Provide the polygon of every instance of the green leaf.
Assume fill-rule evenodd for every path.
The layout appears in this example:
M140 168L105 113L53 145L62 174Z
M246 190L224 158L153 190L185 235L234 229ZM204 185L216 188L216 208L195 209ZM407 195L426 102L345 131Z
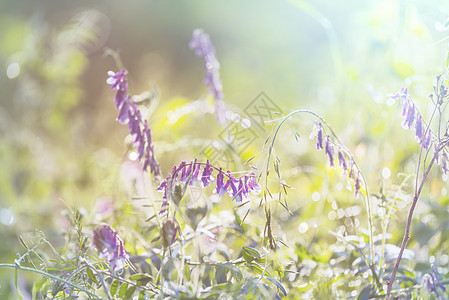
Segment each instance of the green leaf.
M119 279L118 281L117 279L113 281L110 287L110 293L113 297L116 293L118 288L119 283Z
M285 297L286 295L287 297L287 292L283 286L279 281L274 278L267 276L263 277L275 284L278 289L281 290Z
M264 273L264 270L259 264L255 263L245 263L245 266L249 268L251 270L255 272L256 274L261 275ZM271 273L267 270L265 268L265 275L270 276L268 277L273 277Z
M145 293L143 290L139 293L138 300L142 300L145 299Z
M190 268L186 263L185 266L185 276L188 282L189 280L190 282Z
M23 298L18 287L18 272L16 268L15 271L15 286L18 298L21 300L23 299Z
M148 275L144 274L137 274L130 276L130 279L137 282L135 283L140 286L144 286L145 285L152 280L152 277Z
M119 291L119 297L123 299L127 291L128 287L128 283L123 283L120 288Z
M364 287L360 293L357 299L360 300L366 300L370 299L370 296L373 290L373 289L372 285L367 285L369 286Z
M226 267L222 266L218 266L215 273L215 279L217 284L227 283L227 275L228 271Z
M248 247L244 246L243 249L243 257L245 260L245 261L249 263L253 261L253 260L257 260L261 258L261 254L255 249L251 247Z
M86 272L87 272L88 277L95 283L97 284L99 283L95 276L93 272L90 268L87 268Z
M124 297L125 300L130 299L131 299L136 289L136 287L134 286L132 286L128 289L127 290Z

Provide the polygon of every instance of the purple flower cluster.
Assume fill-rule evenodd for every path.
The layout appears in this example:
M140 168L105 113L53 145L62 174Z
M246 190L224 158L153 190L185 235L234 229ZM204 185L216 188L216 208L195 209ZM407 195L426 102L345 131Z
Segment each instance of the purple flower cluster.
M362 184L360 171L358 170L354 161L350 155L341 147L333 144L328 134L324 139L324 131L321 122L315 121L313 127L310 137L312 139L316 138L316 150L324 150L325 154L328 158L329 162L331 168L335 168L335 163L336 157L338 161L338 165L343 169L344 174L347 174L350 179L354 180L354 189L355 197L358 197Z
M223 125L226 121L225 115L226 109L223 99L224 97L222 83L220 79L219 71L220 65L216 57L215 49L211 42L209 35L200 29L195 29L193 32L192 39L189 44L189 47L194 50L196 55L204 58L204 65L206 72L204 80L209 92L214 98L214 105L217 121Z
M415 137L417 141L421 146L424 150L429 150L431 145L431 131L429 127L426 131L426 126L423 126L423 120L421 115L410 98L407 88L402 88L394 95L390 97L395 100L399 99L401 104L403 105L402 114L404 118L402 125L405 129L413 129L413 123L415 123Z
M444 293L446 293L446 289L439 279L438 274L433 264L430 266L432 267L432 271L430 274L426 274L423 276L422 283L421 283L423 288L431 293L433 293L439 296L436 285L438 285Z
M167 199L168 200L172 192L171 190L175 183L181 183L190 185L194 185L198 183L201 187L208 187L213 181L215 184L214 193L216 193L221 199L226 193L237 202L241 202L248 198L250 192L251 194L257 195L261 192L261 188L257 181L256 176L252 171L250 174L239 177L234 177L229 170L225 173L220 166L220 168L213 166L208 159L206 163L198 162L196 159L188 164L184 161L178 166L174 166L172 171L156 190L163 193L163 199L165 199L162 205L162 209L161 213L165 212L168 205ZM215 171L216 173L216 179L212 176Z
M112 229L109 225L105 224L101 224L94 229L93 234L93 244L96 248L100 254L100 258L107 258L109 264L112 270L121 269L126 263L128 256L124 250L123 242L118 236L116 231Z
M160 167L156 160L152 140L151 129L150 129L146 120L144 120L136 104L127 93L128 89L127 79L126 77L127 73L126 69L123 69L117 73L111 71L107 72L109 77L106 82L111 85L111 90L116 90L116 94L114 100L116 104L116 109L120 111L116 120L122 124L127 124L131 134L134 136L134 144L137 149L138 156L139 162L144 158L143 171L150 167L150 172L156 176L160 175Z
M431 138L432 133L431 129L423 124L423 120L421 115L416 108L409 96L407 88L401 88L397 93L391 96L392 99L397 100L399 99L401 104L403 105L402 116L405 118L402 124L403 127L407 129L413 129L413 123L415 123L415 137L417 141L423 149L428 150L430 149L432 143ZM444 149L439 149L438 143L434 143L434 151L437 152L437 156L436 163L441 166L441 167L445 175L449 173L449 157L447 153ZM443 90L443 95L446 95L447 91Z

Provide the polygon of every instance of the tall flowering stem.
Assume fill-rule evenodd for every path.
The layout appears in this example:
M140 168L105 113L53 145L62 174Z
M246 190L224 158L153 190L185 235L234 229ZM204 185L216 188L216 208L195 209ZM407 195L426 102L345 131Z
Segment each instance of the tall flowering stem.
M192 35L192 39L189 44L189 47L194 51L197 56L203 56L205 72L204 82L208 88L208 92L214 97L214 105L217 121L221 124L225 124L226 120L225 116L226 110L225 104L223 100L224 96L223 92L223 88L219 73L220 65L216 57L216 52L209 35L205 33L202 29L195 29Z
M449 143L449 138L447 130L449 122L446 122L444 137L441 133L442 127L442 113L449 103L447 100L449 94L447 89L444 84L448 69L442 79L440 75L437 78L437 83L434 87L434 92L429 96L434 105L434 109L427 125L423 126L423 119L410 97L406 88L402 88L401 90L391 97L395 100L399 100L403 106L402 113L404 119L402 126L407 129L412 129L415 122L415 137L420 146L420 151L416 174L415 189L412 203L409 211L402 243L395 265L387 286L387 299L390 299L391 292L394 282L395 277L408 241L410 237L410 229L414 211L426 180L434 164L440 164L442 169L445 174L449 172L448 168L449 162L447 152L447 147ZM436 134L432 132L430 125L438 112L438 131ZM433 143L434 150L429 163L425 164ZM422 176L420 177L420 171L422 165Z
M154 146L152 142L152 135L147 120L144 120L140 111L135 103L128 94L127 69L123 69L116 73L109 71L108 76L107 83L111 85L111 90L116 90L116 94L114 100L116 104L116 108L119 112L116 121L122 124L127 124L131 134L134 138L133 143L137 150L139 162L143 160L143 170L146 172L149 166L150 172L154 174L156 177L160 175L160 166L155 157Z
M168 200L173 200L175 204L179 204L182 198L184 192L181 186L182 183L186 186L199 185L204 188L214 183L215 185L214 192L221 198L227 193L232 198L239 203L247 199L250 193L254 195L259 195L261 190L254 172L235 178L229 170L225 172L221 167L219 168L213 165L207 159L206 163L199 162L195 159L194 161L188 163L184 161L177 166L174 166L171 173L165 178L156 190L163 193L163 200L162 207L160 214L166 213L168 206ZM212 175L216 174L216 178Z
M357 198L363 185L365 192L363 193L365 201L368 217L369 234L370 254L371 261L365 258L371 270L375 283L380 290L382 287L373 263L374 253L374 247L373 238L374 234L373 229L373 221L370 196L366 179L356 163L350 151L345 148L339 140L337 136L330 126L321 116L310 110L296 110L284 117L278 126L275 132L269 147L266 168L266 180L265 185L268 186L268 176L271 156L274 148L275 141L281 127L288 119L294 115L302 113L309 114L317 118L321 122L315 122L310 137L312 138L316 138L316 146L317 150L325 150L325 153L328 158L330 166L333 168L335 167L335 157L338 157L338 163L348 177L354 181L354 194ZM324 130L322 124L325 124L332 136L336 139L337 143L333 143L328 134L324 139Z

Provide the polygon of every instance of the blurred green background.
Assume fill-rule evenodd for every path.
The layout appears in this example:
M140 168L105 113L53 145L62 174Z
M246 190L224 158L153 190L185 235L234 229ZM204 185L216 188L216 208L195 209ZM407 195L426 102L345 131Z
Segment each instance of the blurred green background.
M115 122L116 113L112 93L106 83L106 71L119 69L110 53L116 52L128 70L131 93L158 91L159 104L150 119L158 157L165 175L179 161L197 156L203 143L216 139L223 129L212 117L194 113L173 124L167 123L167 112L185 104L206 97L202 60L187 47L194 29L202 28L210 35L217 52L226 101L235 111L240 112L263 90L285 112L303 108L312 109L326 118L345 144L353 151L373 190L377 191L382 184L388 188L402 180L396 174L412 172L416 162L414 134L401 129L400 107L387 105L387 95L407 85L424 115L428 113L428 96L435 76L443 71L448 46L446 20L449 15L448 1L352 1L348 0L284 1L127 1L0 1L0 240L0 262L12 262L20 247L17 236L32 234L35 228L44 231L56 246L62 246L61 230L69 226L64 213L67 204L84 209L91 222L102 221L98 200L115 202L117 207L128 205L127 186L133 175L121 170L129 149L124 141L128 129ZM328 168L322 153L315 153L307 139L313 119L293 120L280 137L279 155L284 157L288 183L296 188L288 201L295 217L278 214L290 220L283 234L296 236L304 233L304 222L315 223L323 216L323 225L335 230L345 221L328 213L335 209L334 200L343 208L359 205L364 215L364 205L338 185L344 178ZM437 172L426 194L434 201L447 202L447 192ZM0 291L10 290L12 274L0 269ZM259 151L266 136L261 136L240 159L244 160ZM393 241L396 245L401 237L401 226L392 227ZM327 201L322 205L310 196L317 191ZM299 145L293 140L293 126L303 138ZM304 167L314 167L313 175L301 174Z

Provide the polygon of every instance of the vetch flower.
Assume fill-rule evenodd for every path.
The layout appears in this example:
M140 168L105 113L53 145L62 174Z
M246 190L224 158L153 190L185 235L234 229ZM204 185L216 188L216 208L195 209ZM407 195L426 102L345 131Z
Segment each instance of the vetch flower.
M355 186L354 195L357 199L360 191L361 185L361 181L359 175L359 173L355 179Z
M417 142L421 144L422 138L423 140L424 130L422 124L422 118L420 114L418 114L416 118L415 129L415 137L417 141Z
M108 71L107 75L108 73L109 78L107 79L107 83L111 85L111 89L117 91L114 100L116 103L116 109L119 110L126 101L127 97L127 92L128 88L126 76L127 74L127 69L123 69L117 73L115 73L112 71Z
M334 150L332 144L330 142L330 137L328 134L326 139L325 146L325 152L329 159L330 166L333 168L335 166L334 163Z
M204 167L203 172L201 176L201 179L202 187L205 187L209 186L210 182L214 180L213 179L211 175L213 171L214 170L209 161L208 159L206 162L206 166Z
M354 181L354 194L357 199L362 185L361 174L356 165L352 157L345 153L341 146L336 145L339 149L336 154L334 147L332 143L329 135L327 135L323 145L323 136L322 123L315 121L313 127L312 134L311 132L310 138L316 137L316 147L318 151L324 148L326 154L329 160L330 165L333 169L335 166L335 160L334 156L337 155L338 160L338 164L342 167L344 173L347 173L348 177ZM401 97L398 94L397 97Z
M107 258L109 264L112 270L121 269L126 263L128 256L125 251L122 240L118 236L116 231L111 228L108 224L101 224L94 229L93 234L93 244L96 248L100 254L100 258Z
M214 192L221 198L227 193L237 202L241 202L247 199L250 193L257 196L261 191L261 187L257 182L256 175L252 172L249 174L238 177L234 177L229 170L224 172L222 168L218 168L212 165L208 160L204 163L198 162L196 159L188 164L185 161L181 162L179 166L174 166L171 174L167 176L156 190L163 193L163 211L159 212L161 213L165 212L168 201L173 195L173 191L177 183L192 185L199 183L200 187L206 187L215 182ZM217 176L213 176L215 172Z
M424 150L429 150L431 145L431 139L432 133L430 128L423 126L423 119L421 115L410 98L406 88L403 88L391 98L395 99L400 98L403 106L402 111L402 116L405 118L401 125L406 129L413 129L413 123L415 123L415 137L417 141Z
M344 173L346 173L348 169L347 170L347 165L345 157L342 151L340 151L342 150L338 151L338 155L339 167L340 165L343 169Z
M421 146L426 150L428 150L430 148L431 142L431 134L430 127L427 132L427 134L421 142Z
M149 166L151 172L156 176L160 176L160 167L155 157L154 148L152 141L152 136L147 121L143 119L141 113L136 104L127 93L128 89L127 81L126 77L127 73L126 69L123 69L117 73L110 71L108 73L109 77L106 82L111 85L111 89L117 91L114 100L116 103L116 109L120 111L116 120L122 124L127 124L131 135L134 137L133 143L137 150L139 162L143 160L143 170L146 172Z
M204 80L209 92L214 98L214 105L217 121L223 125L226 121L225 115L226 111L225 102L222 100L224 97L222 83L220 79L219 71L220 65L216 57L215 49L211 42L209 35L205 33L202 29L195 29L192 35L192 39L189 44L189 47L194 50L196 55L203 57L205 70L206 70Z
M411 129L414 121L415 115L415 107L413 103L410 102L412 101L406 100L405 104L404 105L403 115L405 118L405 119L402 124L402 126L406 129ZM405 114L404 112L405 110Z
M317 123L319 122L315 121L313 127L310 137L312 140L315 136L315 134L317 138L316 145L316 149L318 150L322 150L323 148L323 135L322 126L321 122Z
M221 166L220 168L217 175L217 179L216 186L214 190L214 194L215 193L221 198L223 197L226 191L224 188L224 176Z

